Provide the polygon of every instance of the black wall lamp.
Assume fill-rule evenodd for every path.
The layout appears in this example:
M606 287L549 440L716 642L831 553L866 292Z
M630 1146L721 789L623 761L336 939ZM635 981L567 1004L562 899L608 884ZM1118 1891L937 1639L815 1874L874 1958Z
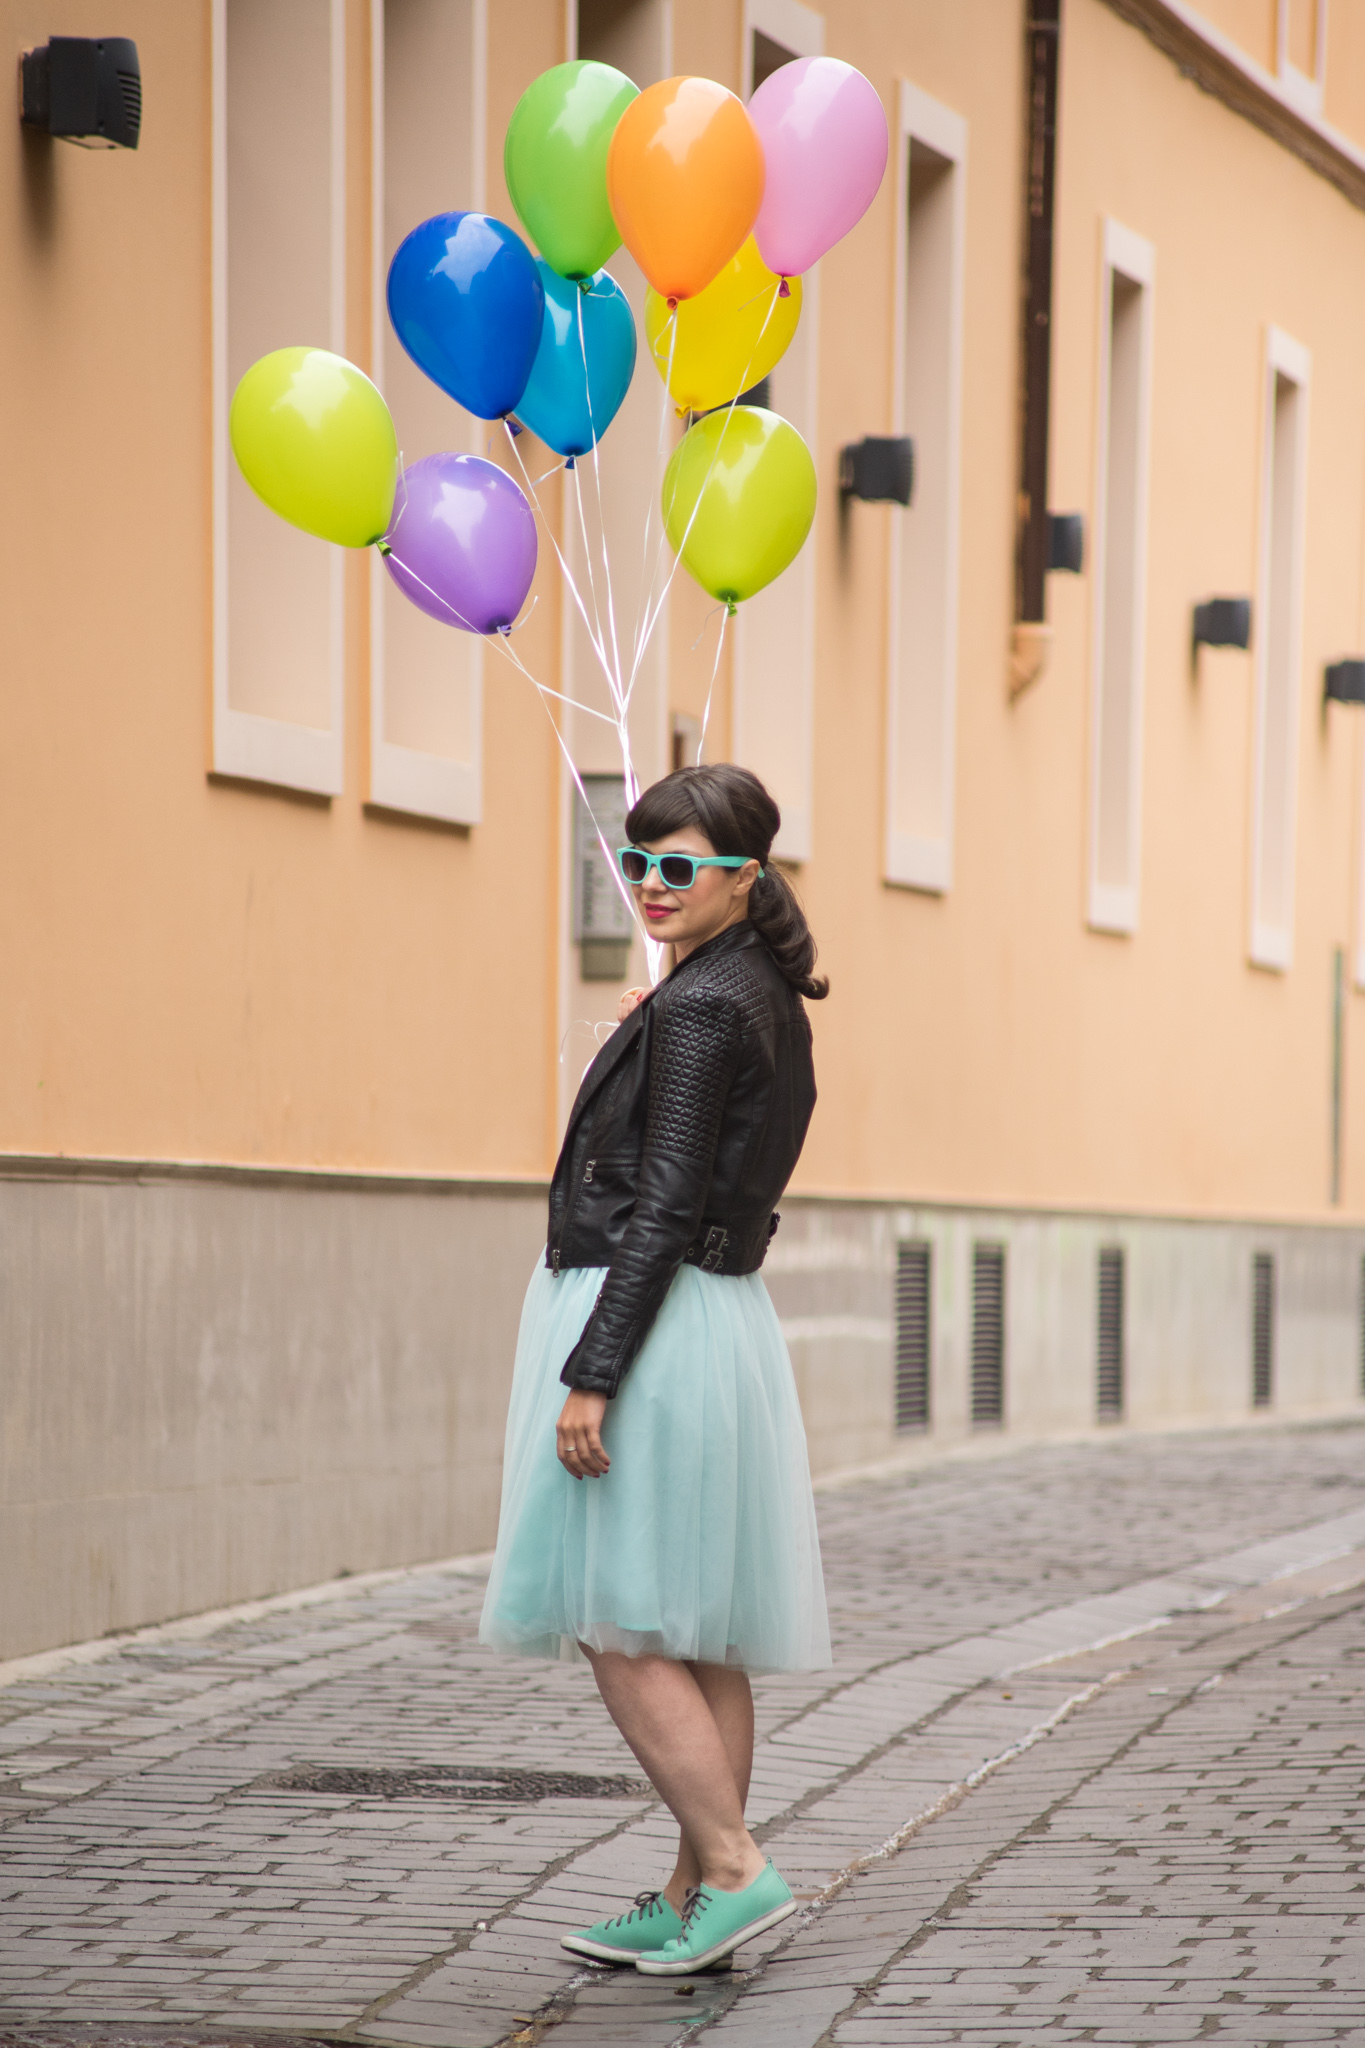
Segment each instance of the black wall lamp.
M1082 573L1084 561L1084 516L1079 513L1055 513L1048 516L1048 570L1077 574Z
M1336 701L1344 703L1365 704L1365 658L1351 657L1327 665L1324 671L1324 701Z
M1194 606L1193 616L1192 649L1196 656L1199 646L1248 648L1250 644L1252 606L1250 598L1215 598Z
M892 502L907 506L912 502L914 478L914 443L910 437L866 437L861 441L841 448L839 460L839 484L842 503L853 497L866 502Z
M93 149L138 148L141 119L141 75L136 43L126 38L55 37L22 55L21 63L21 122L26 127Z

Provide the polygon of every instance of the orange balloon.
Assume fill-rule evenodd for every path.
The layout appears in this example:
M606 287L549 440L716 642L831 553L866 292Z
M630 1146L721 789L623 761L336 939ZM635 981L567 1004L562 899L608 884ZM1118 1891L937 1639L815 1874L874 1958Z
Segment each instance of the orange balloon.
M736 96L712 80L680 76L647 88L626 108L614 131L607 159L607 186L612 213L623 241L653 288L671 302L692 297L706 286L742 246L750 232L763 197L765 168L761 145L746 109Z

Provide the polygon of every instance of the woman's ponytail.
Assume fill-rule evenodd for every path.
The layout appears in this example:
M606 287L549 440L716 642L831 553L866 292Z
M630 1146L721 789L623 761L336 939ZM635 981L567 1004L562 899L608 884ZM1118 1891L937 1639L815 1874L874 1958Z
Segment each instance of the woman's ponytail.
M749 920L764 939L783 978L806 998L818 1000L828 995L828 978L815 976L816 946L797 895L787 877L771 861L771 848L781 822L779 809L756 775L731 763L681 768L648 788L626 817L626 833L634 844L647 844L693 824L699 827L718 853L756 858L765 871L749 894Z

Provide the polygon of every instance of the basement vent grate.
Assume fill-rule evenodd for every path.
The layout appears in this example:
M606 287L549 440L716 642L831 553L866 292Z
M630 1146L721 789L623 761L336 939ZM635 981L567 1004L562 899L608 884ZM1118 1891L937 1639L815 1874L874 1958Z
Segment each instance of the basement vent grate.
M1273 1255L1258 1251L1253 1256L1252 1396L1254 1407L1270 1406L1273 1392L1275 1291L1275 1271Z
M931 1274L931 1247L927 1241L902 1242L897 1246L896 1309L895 1422L897 1429L924 1428L930 1420Z
M651 1788L639 1779L624 1775L601 1776L467 1765L426 1765L403 1768L303 1765L256 1779L247 1789L252 1792L272 1791L301 1792L346 1798L439 1799L524 1804L550 1798L655 1798Z
M974 1248L973 1269L972 1382L972 1420L974 1424L997 1423L1003 1421L1005 1248L995 1244L977 1244Z
M1097 1405L1100 1420L1116 1420L1122 1417L1124 1402L1125 1277L1124 1254L1122 1247L1101 1247L1098 1256Z

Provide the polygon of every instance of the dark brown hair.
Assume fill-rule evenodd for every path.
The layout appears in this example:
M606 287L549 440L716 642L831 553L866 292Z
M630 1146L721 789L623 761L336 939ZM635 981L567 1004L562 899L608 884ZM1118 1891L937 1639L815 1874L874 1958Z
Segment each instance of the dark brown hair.
M689 826L698 826L717 853L755 858L766 872L749 893L749 920L762 936L784 978L806 998L823 999L828 993L828 978L813 976L817 948L800 904L787 878L771 862L771 848L781 823L780 810L755 774L730 763L680 768L645 790L626 818L626 833L633 844L648 844Z

